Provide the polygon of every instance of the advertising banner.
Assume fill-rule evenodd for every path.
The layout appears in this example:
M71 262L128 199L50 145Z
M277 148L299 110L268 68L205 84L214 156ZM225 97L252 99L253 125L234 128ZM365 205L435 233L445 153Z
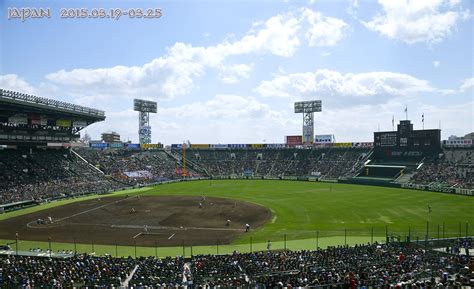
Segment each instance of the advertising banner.
M253 148L262 148L265 146L262 144L250 144L250 147Z
M300 135L296 135L292 136L286 136L286 144L291 147L293 147L297 145L301 145L302 143L302 136Z
M85 127L87 126L87 122L85 121L74 121L73 124L74 127Z
M33 125L41 125L41 119L39 115L31 115L29 116L30 122Z
M139 150L140 148L140 144L125 144L127 145L127 149L132 150Z
M205 149L210 147L210 145L208 144L191 144L191 148L200 149Z
M172 144L171 147L171 149L181 149L182 148L182 144Z
M269 148L284 148L287 146L284 144L266 144L266 147Z
M63 119L60 119L56 120L56 126L65 127L71 127L72 122L71 120Z
M154 150L163 148L163 145L161 144L141 144L141 149L144 150Z
M106 143L95 143L91 142L90 144L89 142L89 146L92 148L97 149L102 149L107 148L108 144Z
M318 144L323 143L333 143L334 141L333 135L315 135L314 142L314 143Z
M123 146L123 143L110 143L109 146L111 148L123 148L124 144Z
M17 114L8 118L9 123L15 124L16 125L20 125L18 124L24 125L28 124L27 116L22 114Z
M43 115L43 116L40 117L40 124L44 126L48 125L48 121L47 117Z
M351 142L342 142L340 143L335 143L334 142L333 147L345 148L352 147L353 145L353 143Z
M231 148L245 148L248 146L245 144L229 144L228 147Z
M213 148L220 149L224 149L228 148L228 145L226 144L211 144L210 147Z

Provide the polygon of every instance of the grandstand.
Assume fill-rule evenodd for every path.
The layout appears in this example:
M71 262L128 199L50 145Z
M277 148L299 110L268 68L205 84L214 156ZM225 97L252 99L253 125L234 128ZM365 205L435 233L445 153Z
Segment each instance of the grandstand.
M2 148L0 152L0 202L3 210L36 204L46 199L52 199L70 196L74 187L74 194L97 193L102 193L119 187L115 181L107 178L102 172L91 166L69 148L73 146L81 146L78 142L80 131L87 126L105 119L105 113L99 110L27 94L1 89L0 94L0 144Z
M96 122L105 120L105 115L104 111L46 98L31 95L8 90L0 89L0 144L22 146L20 145L35 146L58 146L62 143L69 145L73 142L78 140L80 136L78 132L87 126Z
M103 111L6 90L0 90L0 212L7 212L63 199L95 194L101 195L121 190L171 182L200 179L228 179L295 180L316 182L365 184L473 195L474 184L473 141L440 142L440 130L414 130L409 120L401 121L396 132L375 132L373 142L320 143L316 144L174 144L168 145L113 142L80 143L79 132L89 125L106 119ZM465 238L461 237L461 222L458 237L440 241L438 224L438 239L428 240L428 222L424 243L410 241L411 232L404 238L390 239L386 225L383 244L373 240L369 244L300 250L287 250L285 233L284 248L272 251L270 239L265 251L241 252L234 250L233 254L192 254L193 243L209 245L205 237L225 234L229 243L234 236L245 234L241 228L222 228L224 222L215 228L200 227L184 228L180 225L184 219L177 204L187 202L186 213L197 211L208 205L203 194L197 203L192 197L169 201L174 210L162 207L153 213L154 203L165 203L164 199L142 199L151 209L141 210L139 193L132 199L127 194L112 197L114 207L98 198L77 203L79 212L44 226L40 222L34 227L31 219L24 230L50 230L60 234L63 225L65 232L68 224L58 222L93 210L98 211L97 219L72 223L71 234L85 234L81 238L88 238L93 226L96 230L132 233L121 245L135 243L135 257L101 256L77 253L74 236L74 251L57 252L35 248L18 252L18 233L15 242L9 241L0 252L0 288L25 287L91 287L130 286L141 288L145 286L166 287L182 286L195 287L289 287L346 288L355 285L377 288L398 285L423 287L472 285L472 243L466 221ZM136 253L139 237L148 246L162 239L164 245L182 242L183 256L164 257L140 256ZM201 230L201 240L190 240L191 254L185 255L185 239L175 241L173 236L188 236L181 231ZM157 218L164 211L174 211L163 223L143 227L139 221ZM232 209L245 207L233 199L225 209L215 207L216 212L225 216ZM127 219L137 222L132 224L104 224L109 213L110 220ZM275 222L267 208L267 218L260 223ZM131 209L120 203L125 200L138 206ZM210 207L221 201L209 197ZM189 218L205 217L205 213L198 213ZM109 244L110 240L104 239L101 244ZM244 214L237 209L239 218ZM64 236L63 242L72 236ZM254 223L257 231L257 217Z
M8 255L0 257L2 268L0 280L5 288L15 288L29 286L36 288L49 287L128 287L137 288L196 287L216 288L223 287L246 287L259 288L263 287L280 288L284 287L327 288L348 288L353 287L390 288L396 286L403 288L458 288L472 284L470 272L473 268L468 255L462 254L452 254L470 246L471 239L455 239L444 243L449 250L441 251L427 250L423 247L400 243L362 245L354 247L333 247L325 250L239 253L228 255L197 255L190 258L176 257L157 258L153 257L127 258L97 257L82 255L62 259Z
M443 148L440 139L440 130L413 130L413 125L407 120L401 121L395 132L374 132L374 142L356 143L319 143L312 145L264 144L175 144L164 148L162 144L147 144L91 142L87 144L79 142L79 132L88 125L104 120L106 115L103 111L2 89L0 93L0 144L4 145L0 153L0 204L4 210L35 204L45 200L89 193L102 193L128 187L186 178L228 178L324 180L358 183L416 187L450 191L473 188L472 139L444 141Z

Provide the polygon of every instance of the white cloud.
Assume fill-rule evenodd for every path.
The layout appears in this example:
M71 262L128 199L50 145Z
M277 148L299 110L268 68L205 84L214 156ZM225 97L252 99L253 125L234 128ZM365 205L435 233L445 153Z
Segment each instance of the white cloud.
M473 117L472 112L473 102L439 106L416 101L402 102L391 101L386 103L369 105L354 105L335 108L323 108L323 112L315 114L315 123L317 130L324 134L335 134L337 142L352 141L373 141L373 132L378 130L379 125L381 131L392 130L392 116L395 115L395 125L402 119L405 119L404 108L407 103L408 107L409 118L414 125L415 129L422 129L421 114L425 114L425 129L438 128L441 120L442 138L446 139L449 135L453 134L461 136L473 131Z
M241 79L249 78L254 64L239 64L231 65L227 64L227 60L232 57L251 54L263 54L267 53L281 57L292 57L301 44L301 40L305 34L310 46L331 46L336 44L343 36L348 25L339 19L325 16L318 12L306 8L273 16L264 21L255 22L252 27L245 35L238 39L226 40L216 45L201 47L179 42L168 48L166 54L151 61L141 66L117 66L106 68L61 70L45 75L48 80L76 99L79 104L90 105L98 103L109 103L118 99L123 100L128 100L136 97L154 99L172 99L180 96L189 95L196 87L195 83L196 79L205 76L209 68L217 71L220 79L225 83L236 83Z
M459 4L457 1L435 0L428 1L424 0L401 1L383 0L378 0L383 8L383 14L379 14L373 17L370 21L362 22L368 29L375 31L389 38L400 40L409 44L420 42L432 44L440 42L447 37L460 21L468 18L470 11L461 9L453 10Z
M222 81L225 83L232 84L237 83L239 78L245 78L245 79L249 78L250 73L253 69L253 63L250 65L245 64L229 65L224 65L220 68L221 72Z
M440 61L433 61L432 63L435 68L439 67L440 63Z
M327 46L333 46L337 43L344 37L349 25L342 20L337 18L325 16L321 13L307 8L303 10L302 15L306 20L308 22L309 26L305 35L309 43L309 46L316 46L320 47Z
M4 89L11 90L24 93L33 94L37 93L37 91L34 87L29 84L22 78L15 74L7 74L5 75L0 75L0 87Z
M196 102L173 108L165 108L160 112L162 116L177 117L181 115L185 115L190 118L208 118L213 120L225 118L238 119L256 119L277 117L280 115L271 109L269 105L259 101L253 97L246 97L237 95L219 94L209 101L203 102Z
M470 77L472 78L468 78L464 80L460 88L460 91L463 92L468 90L472 88L473 86L474 88L474 77Z
M185 115L185 120L176 124L177 129L173 130L162 131L158 139L164 139L170 142L179 142L185 139L189 139L195 143L251 143L258 142L265 139L271 142L282 142L284 135L294 133L295 127L298 132L299 130L298 126L299 122L290 117L291 111L280 112L273 109L267 104L259 101L255 97L224 94L219 94L210 100L185 104L177 107L163 108L160 112L158 117L162 120L173 120L181 118Z
M248 78L253 65L243 64L229 66L225 64L225 60L231 56L242 55L252 53L270 53L277 56L286 57L292 56L300 44L297 33L300 28L298 20L289 13L274 16L252 28L247 34L240 39L232 42L227 41L213 46L197 47L183 43L176 43L168 49L166 54L141 66L118 66L107 68L62 70L46 75L47 79L56 85L63 86L72 95L79 99L83 104L92 103L96 100L94 96L104 101L108 99L143 97L155 99L170 99L190 93L195 86L194 80L206 74L206 69L213 68L219 70L224 82L231 83L237 82L239 77Z
M269 51L276 56L288 57L292 56L301 43L297 35L297 33L300 27L298 20L290 13L270 17L263 25L263 29L258 22L255 26L258 28L253 28L248 34L238 41L231 44L227 44L219 47L228 49L231 54L241 54L262 51Z
M349 6L346 8L346 12L355 19L358 19L357 13L358 5L358 0L349 0Z
M431 92L435 90L429 84L426 80L422 80L406 74L382 71L378 72L371 72L354 74L350 73L345 74L335 71L321 69L314 72L299 73L277 76L273 79L268 81L262 81L255 91L262 96L268 97L301 98L306 99L321 98L335 104L343 104L349 101L354 102L368 103L383 102L390 98L397 97L407 97L420 92Z
M425 127L438 128L441 120L441 127L444 139L451 135L463 136L473 131L474 127L474 116L473 112L474 102L472 100L466 103L463 103L441 106L429 104L420 104L417 110L417 114L420 115L424 112L425 118ZM427 121L429 125L426 125Z

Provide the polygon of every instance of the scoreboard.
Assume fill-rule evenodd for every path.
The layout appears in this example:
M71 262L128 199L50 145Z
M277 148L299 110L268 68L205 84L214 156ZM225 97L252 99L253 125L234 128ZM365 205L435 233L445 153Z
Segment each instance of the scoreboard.
M397 131L379 132L374 132L374 154L377 159L392 159L396 160L407 159L419 159L437 154L441 151L441 130L437 129L421 130L413 130L413 124L411 124L409 120L401 120L397 127Z

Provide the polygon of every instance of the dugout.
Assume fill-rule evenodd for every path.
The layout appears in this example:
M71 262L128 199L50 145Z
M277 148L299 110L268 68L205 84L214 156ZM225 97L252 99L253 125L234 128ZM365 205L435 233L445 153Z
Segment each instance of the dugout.
M37 201L31 200L26 200L28 201L23 201L6 204L0 205L0 214L6 212L15 210L28 207L34 206L38 204Z

